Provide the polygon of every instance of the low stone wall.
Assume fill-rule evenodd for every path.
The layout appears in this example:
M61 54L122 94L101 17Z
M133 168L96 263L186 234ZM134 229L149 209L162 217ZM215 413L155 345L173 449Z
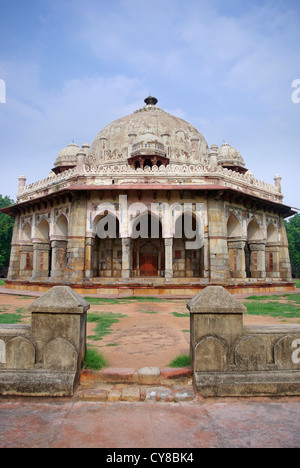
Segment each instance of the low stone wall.
M191 350L194 384L202 396L243 396L300 395L300 325L290 325L243 327L243 315L246 311L246 307L236 299L221 286L209 286L187 304L190 313L191 329Z
M79 382L81 366L86 350L86 314L90 305L68 286L56 286L34 302L29 308L32 316L30 325L0 325L0 395L55 396L72 396Z

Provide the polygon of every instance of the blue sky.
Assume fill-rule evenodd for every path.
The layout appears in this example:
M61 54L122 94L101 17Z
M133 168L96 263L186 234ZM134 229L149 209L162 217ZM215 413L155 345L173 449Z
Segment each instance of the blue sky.
M158 106L190 122L203 134L209 144L228 142L240 151L248 167L258 179L273 183L273 178L278 172L281 176L285 204L300 208L299 181L300 119L300 105L292 101L292 82L300 77L300 0L247 0L121 0L0 0L0 78L6 83L6 103L0 103L0 193L16 198L19 175L25 174L29 183L45 178L52 168L58 152L73 140L79 145L85 142L91 143L100 130L112 121L142 107L144 98L150 93L159 99Z

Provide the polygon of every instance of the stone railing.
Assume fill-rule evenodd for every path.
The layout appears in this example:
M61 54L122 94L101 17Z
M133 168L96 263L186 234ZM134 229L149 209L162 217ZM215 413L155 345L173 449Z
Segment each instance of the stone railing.
M81 365L86 351L86 314L90 305L69 287L56 286L34 302L29 308L32 314L31 325L0 325L0 395L41 396L72 396L80 380Z
M300 325L290 325L243 327L243 315L246 311L246 307L221 286L209 286L187 304L190 313L191 329L191 349L194 384L202 396L247 396L300 395Z
M215 171L211 171L208 165L195 164L187 165L172 164L165 166L157 166L134 169L128 165L98 165L84 166L82 172L77 168L70 169L60 174L51 176L35 183L26 186L20 189L18 196L20 200L34 197L36 192L48 189L51 190L58 190L77 176L109 178L119 176L131 177L136 176L152 177L154 175L160 178L181 177L194 176L194 180L189 180L188 184L199 183L199 178L203 178L204 182L210 184L212 179L217 179L220 184L231 185L235 188L241 187L251 191L256 190L258 196L268 199L272 198L275 201L281 201L283 197L276 186L259 180L255 179L252 173L248 172L243 174L219 166ZM92 182L97 186L97 180Z

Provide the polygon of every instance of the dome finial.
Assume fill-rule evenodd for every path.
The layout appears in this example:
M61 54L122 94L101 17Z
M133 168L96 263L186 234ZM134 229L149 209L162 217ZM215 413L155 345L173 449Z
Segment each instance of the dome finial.
M156 105L158 101L155 97L149 96L143 101L147 104L145 105Z

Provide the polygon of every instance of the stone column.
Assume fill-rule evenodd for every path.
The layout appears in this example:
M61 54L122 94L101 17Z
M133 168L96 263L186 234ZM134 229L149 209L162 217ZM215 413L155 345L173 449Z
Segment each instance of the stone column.
M259 242L251 242L253 243L249 243L250 251L250 266L251 278L266 278L266 274L265 253L265 243Z
M87 196L85 192L81 192L76 195L77 198L73 200L71 208L69 227L69 231L67 252L67 256L66 279L72 282L81 282L85 276L85 250L86 228L87 204Z
M131 247L132 245L131 238L123 238L122 241L122 278L125 279L129 279L131 275Z
M245 241L228 240L228 251L230 268L231 278L246 278L245 263Z
M266 276L270 278L278 278L280 277L279 266L279 259L280 259L279 255L280 249L278 245L276 244L272 244L274 245L267 244L266 247Z
M227 237L227 223L225 213L224 202L221 196L208 196L208 229L210 260L210 281L215 282L225 282L230 279L229 260L228 256Z
M173 277L173 238L165 238L165 278L168 279L172 279Z
M51 278L59 280L64 278L67 258L67 241L59 240L52 240L51 243L52 252L51 273Z
M31 277L32 275L33 254L33 245L21 245L20 248L20 276L23 277Z
M20 220L20 216L21 215L17 214L14 225L12 238L11 245L10 261L8 273L8 279L16 279L19 277L20 271L20 253L19 236Z
M86 279L90 279L94 277L94 276L93 255L95 243L95 239L91 237L90 237L86 239L85 254L85 275Z
M32 275L32 279L44 279L49 277L49 263L50 247L50 243L33 243L33 262Z
M290 265L289 249L288 242L284 220L283 218L280 218L280 223L279 227L281 243L280 241L280 250L279 254L280 258L280 277L284 280L288 281L292 281L291 264Z

